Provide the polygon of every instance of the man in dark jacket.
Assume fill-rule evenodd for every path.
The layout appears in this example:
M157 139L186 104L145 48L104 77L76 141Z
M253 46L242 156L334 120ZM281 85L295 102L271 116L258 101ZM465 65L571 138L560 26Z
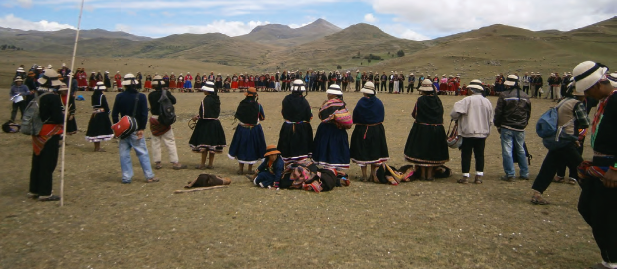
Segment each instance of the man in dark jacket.
M527 127L531 111L531 103L527 94L519 87L518 82L519 78L515 75L509 75L504 83L506 90L500 94L495 111L494 124L501 136L503 167L506 174L501 179L507 181L514 181L515 173L514 164L512 155L517 153L517 160L526 160L524 147L525 139L525 128ZM520 172L519 179L529 179L529 171L527 162L523 161L518 162Z
M125 91L117 95L114 104L112 111L112 119L115 124L124 116L135 116L138 125L137 130L128 137L119 140L119 150L122 173L122 184L130 184L133 176L133 171L130 153L131 148L134 148L141 165L147 183L157 182L160 180L155 177L151 167L149 155L143 133L148 120L148 106L146 96L137 91L138 82L135 76L129 73L125 75L124 80L121 84L125 87Z

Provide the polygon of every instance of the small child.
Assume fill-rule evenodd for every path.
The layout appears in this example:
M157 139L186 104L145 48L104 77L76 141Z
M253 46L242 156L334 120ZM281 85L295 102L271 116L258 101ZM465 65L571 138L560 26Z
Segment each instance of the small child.
M273 188L278 189L280 180L284 169L284 163L280 155L282 153L273 145L269 145L266 150L266 152L264 155L265 159L261 165L257 168L254 175L246 177L252 180L255 185L264 188Z

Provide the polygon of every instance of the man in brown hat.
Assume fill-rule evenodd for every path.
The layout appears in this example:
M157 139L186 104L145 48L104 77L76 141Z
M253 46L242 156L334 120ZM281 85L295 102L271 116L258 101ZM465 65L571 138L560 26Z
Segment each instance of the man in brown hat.
M10 88L10 97L13 103L12 106L11 119L14 123L17 113L17 109L20 111L22 118L25 109L27 105L26 98L30 93L28 87L23 84L23 80L21 77L17 77L14 81L14 85Z

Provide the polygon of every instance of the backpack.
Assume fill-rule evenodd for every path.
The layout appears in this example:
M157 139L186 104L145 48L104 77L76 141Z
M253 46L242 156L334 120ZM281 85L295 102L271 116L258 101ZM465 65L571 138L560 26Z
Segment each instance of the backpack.
M39 108L39 100L42 96L52 93L47 91L46 93L39 95L35 92L35 97L27 106L25 110L22 118L22 122L20 132L26 135L38 135L40 132L44 123L40 117Z
M561 126L558 126L558 109L568 101L563 101L555 107L550 108L541 116L536 125L536 132L543 140L543 144L547 149L552 150L558 149L563 147L567 145L572 142L572 139L566 135L562 135L563 128L568 126L574 124L574 118Z
M160 113L158 119L159 123L166 126L171 126L176 120L176 116L174 107L171 101L167 96L167 90L163 90L162 93L161 97L158 101L160 106Z

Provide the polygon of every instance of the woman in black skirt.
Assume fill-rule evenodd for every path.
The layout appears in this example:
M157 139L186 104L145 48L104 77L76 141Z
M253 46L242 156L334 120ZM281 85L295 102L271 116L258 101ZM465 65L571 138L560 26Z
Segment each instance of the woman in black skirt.
M348 138L347 129L351 127L353 121L350 113L349 113L343 100L343 94L340 88L337 84L332 84L326 92L329 99L322 104L319 113L319 117L321 121L318 127L314 140L314 148L312 154L312 158L314 162L327 168L349 169L350 160L349 143Z
M214 84L211 82L206 82L204 86L201 88L206 96L202 101L199 111L199 114L193 117L193 121L197 122L194 130L189 142L189 144L193 152L201 153L201 163L195 168L200 169L212 169L214 158L216 153L221 153L226 144L225 134L222 126L218 118L220 113L220 101L219 96L215 93ZM204 165L207 158L209 161L208 166Z
M426 78L419 89L422 95L418 99L412 113L415 121L408 137L405 147L404 154L406 160L415 164L420 167L420 178L425 179L430 181L434 179L434 168L440 166L449 161L449 154L446 140L447 136L443 124L443 114L444 112L442 104L431 81Z
M70 92L68 87L64 83L58 91L60 94L61 99L64 106L65 112L68 106L69 115L67 119L66 134L71 135L77 133L78 128L77 127L75 116L76 109L75 104L75 97Z
M303 94L306 90L303 81L298 79L294 81L291 89L292 93L286 96L282 102L282 114L285 121L281 128L277 148L281 151L281 155L285 163L290 163L297 162L310 157L313 146L313 130L310 122L312 118L312 112L309 104Z
M257 90L253 87L249 87L245 93L246 98L240 102L235 114L235 117L239 122L236 128L228 153L229 158L238 160L239 166L238 174L243 174L244 164L248 164L248 172L252 174L252 166L258 161L263 160L266 149L265 139L262 127L260 121L265 120L263 108L257 101Z
M383 123L385 115L385 111L382 101L375 96L374 84L368 80L360 91L365 95L358 102L353 112L353 122L356 125L351 137L350 154L352 161L361 167L362 175L361 181L370 180L374 182L379 182L375 174L377 169L381 163L389 160L389 155ZM371 177L367 178L367 165L371 165Z
M89 122L86 137L86 141L94 143L94 152L103 152L106 151L100 148L100 142L111 140L113 137L113 133L111 121L109 117L110 110L104 94L106 87L103 82L97 82L97 85L94 89L91 102L93 109L93 113Z

